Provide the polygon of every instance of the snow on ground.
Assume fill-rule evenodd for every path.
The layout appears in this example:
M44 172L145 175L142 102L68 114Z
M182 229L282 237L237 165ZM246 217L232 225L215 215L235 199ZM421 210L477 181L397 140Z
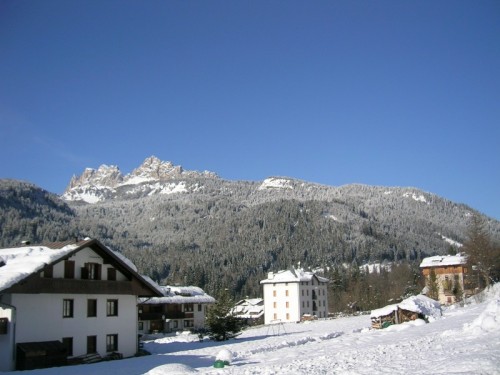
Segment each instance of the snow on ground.
M226 342L199 341L197 335L181 334L176 336L153 338L145 343L145 349L151 352L150 356L94 364L30 371L32 375L52 374L71 375L92 374L96 375L113 373L158 375L195 373L208 374L358 374L500 374L500 284L497 284L488 294L484 302L471 301L464 307L455 306L443 309L443 316L427 324L421 320L394 326L381 330L370 330L370 316L366 315L296 324L265 326L249 329L237 338ZM214 368L215 359L223 352L231 354L231 365L223 368Z

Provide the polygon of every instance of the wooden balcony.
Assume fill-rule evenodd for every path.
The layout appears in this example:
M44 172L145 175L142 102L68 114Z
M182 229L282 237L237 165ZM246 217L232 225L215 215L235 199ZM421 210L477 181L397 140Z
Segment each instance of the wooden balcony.
M38 277L35 283L30 283L30 287L26 289L25 284L18 284L11 289L11 292L24 293L56 293L79 294L106 294L129 295L140 295L137 283L129 281L90 280L55 278L46 278Z

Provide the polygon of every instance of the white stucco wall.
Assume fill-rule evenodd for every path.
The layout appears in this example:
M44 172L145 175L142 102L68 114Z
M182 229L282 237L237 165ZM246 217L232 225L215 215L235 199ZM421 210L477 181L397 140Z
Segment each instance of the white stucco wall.
M106 334L118 334L118 352L122 353L125 357L134 355L137 350L137 317L136 296L98 295L87 294L83 295L65 294L17 294L12 296L12 302L17 308L17 318L16 343L41 341L60 340L64 337L73 337L73 356L83 355L87 353L87 336L97 336L97 351L102 356L106 356ZM63 299L74 299L74 318L63 318ZM106 303L108 299L118 299L118 316L106 316ZM87 317L87 299L97 299L97 317Z
M276 321L283 322L299 322L304 314L316 315L319 318L326 318L328 315L327 284L315 282L309 282L269 283L263 284L265 324L275 323ZM316 302L317 309L313 312L313 302ZM316 299L312 300L313 290L316 294ZM288 289L288 296L285 294Z
M264 292L264 298L265 304L264 308L265 312L265 324L273 323L277 321L282 322L295 322L300 321L299 290L298 283L273 283L269 284L264 284L263 288Z

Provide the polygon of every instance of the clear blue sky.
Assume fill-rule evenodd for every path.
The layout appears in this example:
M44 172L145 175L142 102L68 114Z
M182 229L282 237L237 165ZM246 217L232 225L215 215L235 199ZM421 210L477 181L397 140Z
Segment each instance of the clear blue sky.
M85 167L98 168L101 164L118 165L125 175L151 154L188 169L214 171L224 179L261 180L269 176L287 176L334 186L355 183L389 186L412 186L470 206L500 220L500 1L354 1L228 1L0 0L0 177L26 180L55 193L63 193L72 175L82 173Z

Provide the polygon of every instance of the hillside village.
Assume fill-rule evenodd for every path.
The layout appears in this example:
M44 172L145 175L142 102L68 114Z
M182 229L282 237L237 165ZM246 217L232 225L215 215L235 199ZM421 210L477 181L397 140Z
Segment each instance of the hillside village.
M27 370L123 359L145 354L144 341L148 338L158 338L189 332L196 333L201 342L208 337L206 313L218 301L196 286L160 286L146 276L139 274L134 264L120 254L110 250L97 239L88 239L38 245L24 244L20 247L0 249L0 371ZM318 273L293 267L288 270L269 273L267 278L260 281L264 299L247 299L234 304L229 314L238 317L248 326L263 325L285 330L292 324L330 320L327 288L330 281ZM452 256L436 256L423 259L420 268L426 279L426 286L421 294L371 312L372 328L385 328L407 322L432 321L440 318L443 307L463 301L479 291L471 289L472 285L466 256L459 254Z

